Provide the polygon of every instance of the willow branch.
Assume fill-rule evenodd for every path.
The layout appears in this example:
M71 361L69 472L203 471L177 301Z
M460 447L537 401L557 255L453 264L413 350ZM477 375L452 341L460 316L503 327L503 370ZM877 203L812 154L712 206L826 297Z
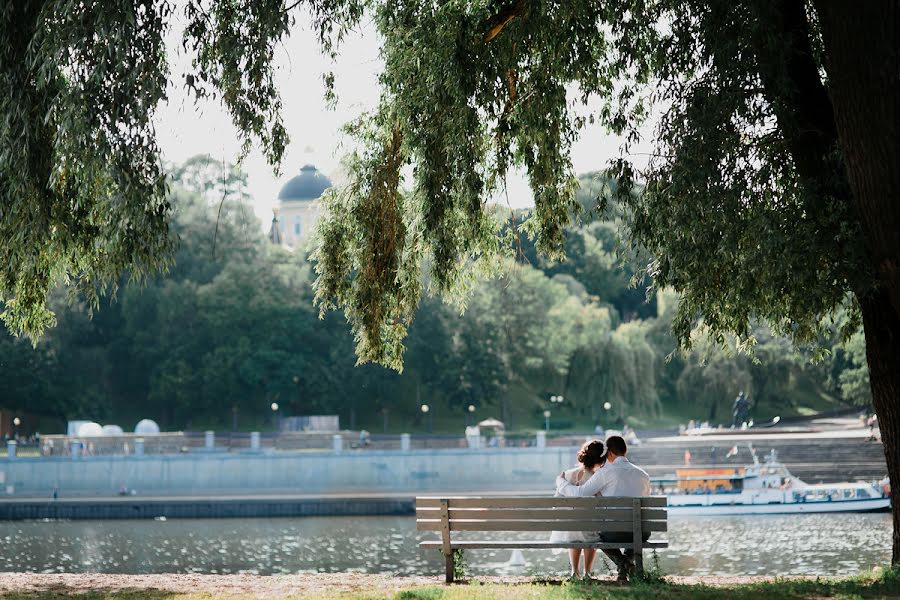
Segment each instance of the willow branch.
M516 2L505 10L491 18L488 23L489 28L483 37L483 42L487 43L494 39L510 21L524 13L525 5L525 0L516 0Z

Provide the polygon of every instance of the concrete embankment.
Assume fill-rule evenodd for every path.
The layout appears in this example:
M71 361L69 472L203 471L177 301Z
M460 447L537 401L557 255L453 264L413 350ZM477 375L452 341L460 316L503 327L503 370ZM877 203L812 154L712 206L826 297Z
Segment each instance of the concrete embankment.
M169 455L23 458L0 460L0 477L4 480L8 496L49 497L55 488L61 497L115 495L120 489L135 490L139 496L183 495L208 496L288 493L308 495L353 494L368 496L404 492L409 496L431 492L552 491L555 475L574 463L575 447L553 448L515 448L468 450L361 451L303 453L241 454L215 453Z
M252 518L330 516L405 515L414 513L414 498L406 494L362 497L333 495L314 497L290 495L237 496L111 497L92 497L55 499L33 498L0 498L0 520L31 520L54 519L76 520L87 519L167 519L190 518Z
M556 474L574 464L576 447L381 450L245 453L209 452L151 455L14 458L0 459L0 519L83 518L131 518L252 517L412 513L413 496L425 494L550 494ZM690 454L692 466L739 466L753 463L748 444L752 443L760 460L772 449L796 476L812 483L879 479L886 474L882 444L867 440L862 433L850 435L757 435L750 439L730 435L656 440L632 447L628 456L655 476L675 472ZM122 488L130 495L117 497ZM727 456L734 447L738 455ZM51 499L55 489L59 499Z

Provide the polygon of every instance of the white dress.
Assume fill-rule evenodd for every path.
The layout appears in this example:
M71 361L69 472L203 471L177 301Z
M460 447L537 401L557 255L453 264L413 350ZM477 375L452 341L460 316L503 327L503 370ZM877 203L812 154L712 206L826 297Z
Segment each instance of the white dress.
M599 538L597 532L567 531L555 531L551 531L550 542L586 542L597 541ZM591 477L594 474L580 466L568 470L564 472L564 477L566 481L573 485L579 486L587 482ZM565 551L562 549L554 549L553 553L559 553ZM554 497L561 497L560 493L556 493Z

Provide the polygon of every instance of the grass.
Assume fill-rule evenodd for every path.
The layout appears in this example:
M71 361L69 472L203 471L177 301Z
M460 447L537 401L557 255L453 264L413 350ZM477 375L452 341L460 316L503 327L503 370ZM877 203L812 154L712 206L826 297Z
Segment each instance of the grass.
M537 600L578 600L586 598L610 600L718 600L726 598L732 600L766 599L809 600L827 598L837 600L888 598L900 598L900 571L887 571L882 573L869 573L853 578L805 580L806 581L780 579L769 582L720 586L670 583L662 580L621 586L604 581L590 584L551 581L517 584L460 585L448 587L429 587L401 592L389 598L393 600L512 600L522 598ZM348 596L357 600L374 600L380 596Z
M804 580L782 579L756 583L715 586L710 585L669 582L658 580L621 586L606 581L587 583L551 580L501 584L472 581L450 586L441 585L417 587L389 593L323 591L312 596L286 596L286 598L303 598L321 600L382 600L512 600L522 598L537 600L579 600L585 598L609 600L715 600L723 598L742 600L762 598L768 600L783 599L792 600L900 598L900 569L869 572L850 578ZM70 593L61 587L47 591L8 593L3 597L12 600L55 600L69 598L84 600L207 600L223 596L211 593L176 594L159 590L99 590L88 592ZM226 596L239 599L253 596Z

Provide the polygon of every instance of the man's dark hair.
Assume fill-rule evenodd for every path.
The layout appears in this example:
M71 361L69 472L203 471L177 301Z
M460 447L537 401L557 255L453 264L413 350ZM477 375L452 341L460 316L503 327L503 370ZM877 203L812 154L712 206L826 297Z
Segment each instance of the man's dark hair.
M610 436L606 442L607 450L619 456L625 456L627 451L627 446L625 440L620 436Z
M591 440L583 445L577 454L577 460L583 464L586 468L590 469L597 465L603 465L606 461L606 456L604 453L604 445L602 441L598 440Z

